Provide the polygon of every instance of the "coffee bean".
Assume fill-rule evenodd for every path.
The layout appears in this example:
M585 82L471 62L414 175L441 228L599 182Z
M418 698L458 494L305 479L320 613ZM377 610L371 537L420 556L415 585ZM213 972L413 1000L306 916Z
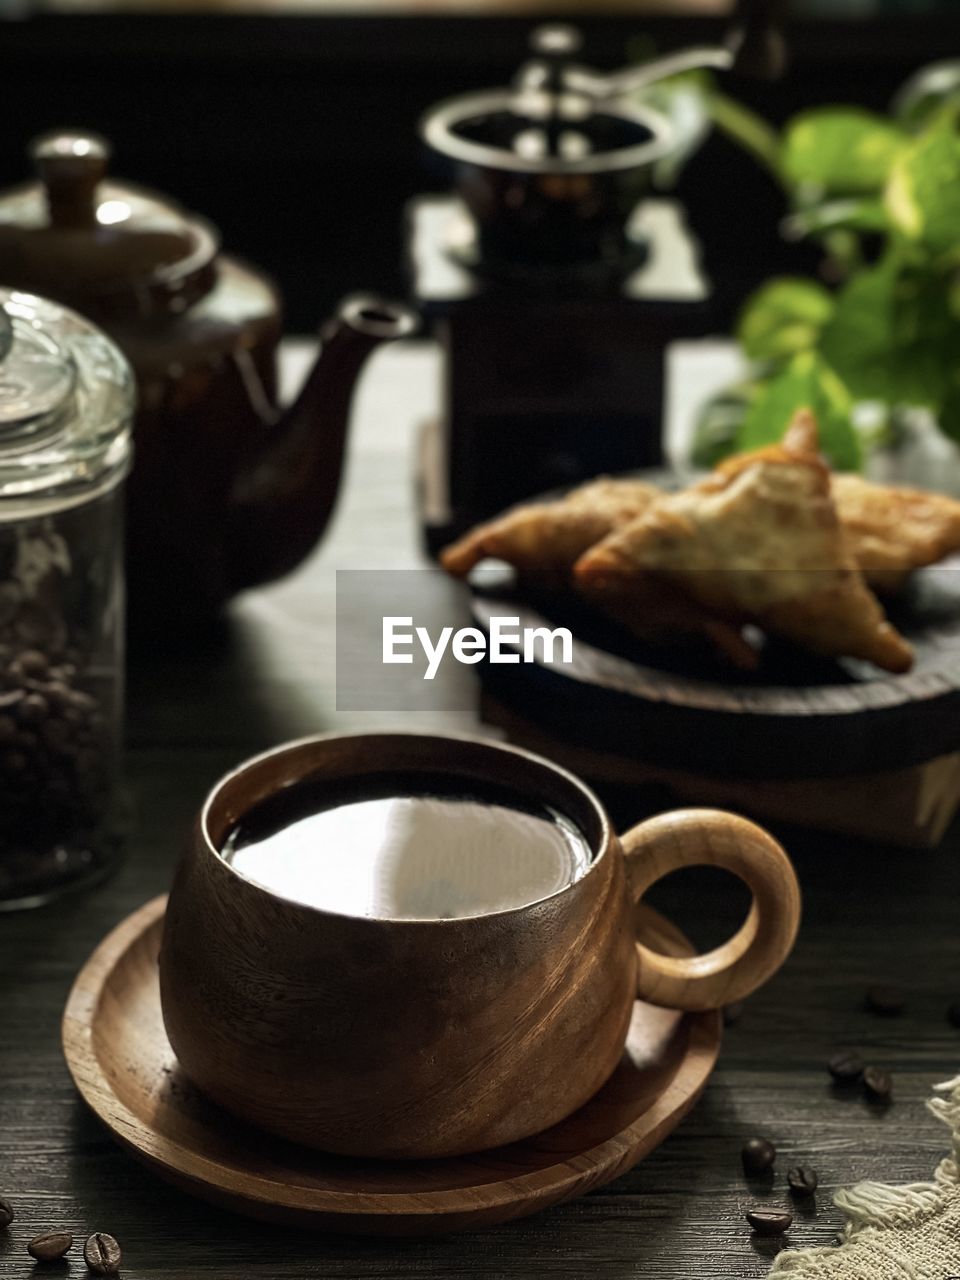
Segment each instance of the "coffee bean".
M722 1016L724 1025L728 1027L737 1024L742 1017L745 1007L743 1002L737 1002L723 1007Z
M122 1257L120 1246L114 1237L106 1233L96 1233L88 1238L84 1247L84 1258L89 1271L97 1275L113 1276L119 1273Z
M860 1055L854 1051L844 1051L831 1058L828 1063L828 1070L835 1081L840 1084L853 1084L859 1081L863 1075L865 1064Z
M948 1021L955 1027L960 1029L960 999L949 1006L947 1013Z
M17 711L17 718L22 725L29 726L36 726L43 722L49 712L49 704L43 695L36 693L30 693L22 701Z
M866 1093L871 1100L877 1102L885 1102L891 1100L893 1088L893 1082L891 1074L884 1069L868 1065L863 1072L863 1082Z
M756 1234L765 1237L781 1235L791 1227L793 1222L793 1215L785 1210L763 1208L748 1211L745 1216L748 1223Z
M40 651L27 649L20 653L14 663L17 669L18 674L30 678L41 678L47 673L48 665L46 656Z
M787 1177L788 1184L793 1194L799 1197L806 1197L811 1196L816 1192L818 1185L818 1177L816 1171L811 1168L802 1166L797 1166L788 1170Z
M776 1159L776 1149L771 1142L763 1138L753 1138L744 1144L741 1155L744 1171L749 1176L755 1176L763 1173L771 1169Z
M63 1257L73 1245L73 1235L67 1232L49 1232L37 1236L30 1241L27 1247L29 1254L40 1263L55 1261Z
M59 680L53 680L45 685L45 690L48 700L55 709L62 711L70 704L70 698L71 690L67 684Z
M905 1005L904 993L898 987L891 985L875 985L868 990L866 997L867 1008L872 1012L882 1016L897 1016L903 1012Z
M97 704L94 698L80 690L71 690L69 696L69 702L71 707L76 711L81 713L86 716L97 709Z
M15 1215L12 1205L4 1197L0 1197L0 1229L6 1229L14 1219Z

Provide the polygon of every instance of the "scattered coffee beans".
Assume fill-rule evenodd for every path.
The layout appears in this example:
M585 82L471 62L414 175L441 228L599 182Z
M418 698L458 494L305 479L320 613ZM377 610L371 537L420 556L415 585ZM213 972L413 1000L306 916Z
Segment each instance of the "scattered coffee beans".
M14 1219L15 1215L13 1208L9 1201L0 1196L0 1230L4 1229L9 1226Z
M905 998L903 992L898 988L892 985L875 985L868 990L866 997L866 1006L872 1012L881 1016L897 1016L903 1012L905 1005Z
M30 1241L27 1247L29 1254L37 1261L43 1263L55 1261L63 1257L71 1249L73 1242L73 1235L67 1232L48 1232L37 1236Z
M725 1026L729 1027L737 1024L742 1017L745 1007L743 1002L737 1002L724 1007L722 1013L723 1022Z
M808 1197L814 1195L818 1186L818 1177L816 1171L811 1168L803 1166L797 1166L788 1170L787 1179L791 1192L798 1197Z
M106 1233L96 1233L88 1238L84 1247L84 1258L89 1271L94 1274L104 1276L114 1276L119 1274L122 1257L120 1246L114 1237Z
M960 999L949 1006L947 1016L950 1023L955 1027L960 1029Z
M869 1099L876 1102L887 1102L892 1098L893 1083L891 1074L884 1069L868 1065L863 1072L863 1082L865 1091Z
M755 1176L766 1172L772 1168L776 1159L776 1150L774 1146L769 1140L762 1138L753 1138L746 1142L742 1148L741 1155L744 1171L749 1176Z
M839 1053L828 1061L828 1069L835 1082L846 1085L859 1082L863 1075L865 1063L859 1054L853 1051Z
M780 1235L789 1230L793 1222L793 1216L790 1212L783 1210L762 1208L748 1211L745 1216L748 1223L756 1234L762 1236L775 1236Z

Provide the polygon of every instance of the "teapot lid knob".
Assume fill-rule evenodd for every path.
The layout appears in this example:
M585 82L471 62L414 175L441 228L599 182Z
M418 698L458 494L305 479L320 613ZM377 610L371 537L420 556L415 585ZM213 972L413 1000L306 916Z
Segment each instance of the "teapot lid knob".
M38 174L45 187L51 223L58 228L81 228L96 225L96 189L106 173L111 151L109 143L97 134L75 130L60 130L41 135L30 144L30 154Z

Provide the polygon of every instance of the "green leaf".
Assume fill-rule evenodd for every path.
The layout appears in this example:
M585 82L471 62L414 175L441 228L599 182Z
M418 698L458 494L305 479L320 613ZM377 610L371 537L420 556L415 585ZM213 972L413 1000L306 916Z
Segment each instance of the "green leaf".
M927 65L910 77L897 93L893 102L893 113L906 128L915 131L924 126L933 115L948 107L960 102L960 61L953 59Z
M816 204L796 212L787 218L784 225L784 232L791 240L843 230L873 233L881 233L888 230L889 222L886 209L882 200L870 196L856 199L833 200Z
M858 399L896 400L897 375L894 366L894 311L897 274L896 262L891 256L876 267L864 270L855 276L837 296L834 313L821 335L820 349L825 360L832 364Z
M797 409L809 408L817 418L821 447L834 467L843 470L859 469L861 458L860 445L851 423L852 401L848 391L833 369L816 354L808 352L796 356L786 368L769 381L751 407L737 436L737 449L752 449L781 440Z
M908 135L897 125L884 117L856 107L825 107L802 112L789 123L784 138L783 168L788 179L799 187L813 188L825 193L848 194L867 193L882 190L893 162L908 140Z
M957 249L960 244L960 142L951 119L938 116L937 122L917 138L894 163L885 192L885 204L892 223L909 240L921 245L934 255L944 254Z
M878 399L890 405L937 405L945 393L948 372L956 361L960 342L960 326L951 313L949 292L944 278L916 268L892 252L877 265L857 274L838 295L833 315L822 331L819 350L824 358L838 373L855 399Z
M812 281L800 278L782 277L767 282L748 301L738 323L737 337L749 357L755 360L780 362L816 346L821 330L830 318L834 305L832 297L824 287Z
M762 385L753 379L725 388L710 399L699 410L694 428L693 441L690 453L690 462L694 467L705 470L712 469L719 461L735 452L737 437L751 404L760 392Z

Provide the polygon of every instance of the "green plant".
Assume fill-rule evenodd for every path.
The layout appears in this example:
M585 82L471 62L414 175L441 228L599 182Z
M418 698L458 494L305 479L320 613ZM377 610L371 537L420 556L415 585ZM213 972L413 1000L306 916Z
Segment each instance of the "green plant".
M949 437L960 439L960 75L947 93L902 96L899 116L890 119L855 107L820 108L799 114L779 134L718 94L713 105L714 118L753 152L784 186L792 205L791 232L821 240L837 281L833 289L808 278L771 279L747 301L738 326L738 339L756 367L756 377L739 390L740 416L734 423L729 393L724 400L728 436L722 441L715 410L698 431L697 459L778 439L795 408L807 405L819 416L824 447L837 467L856 467L862 455L863 437L854 426L856 406L873 401L889 412L905 406L928 408Z

